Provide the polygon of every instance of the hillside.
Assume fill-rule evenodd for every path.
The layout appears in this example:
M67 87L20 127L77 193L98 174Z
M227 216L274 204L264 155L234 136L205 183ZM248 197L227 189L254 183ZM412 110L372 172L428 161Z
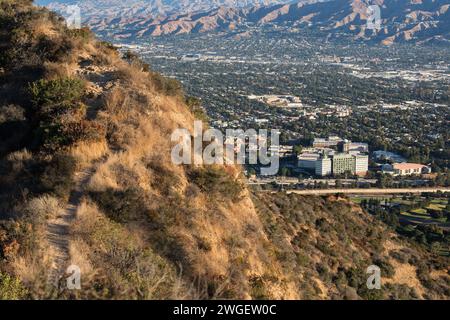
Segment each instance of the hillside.
M58 16L46 10L33 7L30 1L0 0L0 189L0 299L211 299L215 298L244 299L284 299L433 298L444 299L449 297L448 260L430 254L397 236L384 225L345 199L262 194L251 194L244 185L239 166L175 166L170 157L172 132L177 128L192 128L195 117L203 117L199 109L186 98L179 83L155 73L130 52L123 57L111 44L98 41L88 29L68 30ZM382 291L368 292L364 289L364 271L374 262L385 270L386 282ZM57 281L71 264L81 268L83 290L71 291Z
M270 241L275 247L277 259L281 264L284 272L294 283L303 299L449 299L449 269L448 259L430 255L417 245L398 236L394 231L365 212L346 198L332 196L323 198L317 197L279 194L259 194L253 196L256 207ZM370 265L375 265L381 268L382 280L382 290L367 290L366 283L367 278L366 269Z
M381 9L381 30L375 32L367 28L368 6L366 2L361 0L337 0L325 1L308 0L304 1L269 1L264 3L255 1L243 2L238 5L232 1L228 1L209 3L204 1L194 2L189 1L189 6L180 1L179 7L168 5L168 9L154 10L155 6L144 2L133 2L131 7L122 8L122 5L105 7L98 1L91 1L81 4L83 21L96 32L111 38L131 40L155 36L190 34L210 32L239 32L252 31L275 27L274 30L299 33L317 33L329 39L348 39L360 41L369 41L388 45L397 42L428 42L448 44L450 39L449 30L450 14L448 0L380 0L375 2ZM50 5L51 8L62 9L60 2L56 1Z

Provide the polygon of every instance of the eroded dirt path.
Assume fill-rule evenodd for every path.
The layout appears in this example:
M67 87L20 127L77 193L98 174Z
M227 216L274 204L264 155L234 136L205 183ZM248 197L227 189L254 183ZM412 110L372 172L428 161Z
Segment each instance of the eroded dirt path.
M58 289L60 280L65 274L67 269L70 265L71 260L70 253L70 227L76 216L78 208L80 205L87 185L94 174L100 163L106 160L106 154L102 159L98 159L89 167L75 175L75 185L70 195L69 200L66 206L56 218L48 221L47 226L47 239L50 246L51 264L51 270L49 271L48 284ZM93 66L93 61L88 59L80 62L80 67L76 73L80 76L88 81L88 91L95 97L87 102L88 108L86 117L89 119L95 119L98 109L102 103L101 98L104 92L107 88L112 86L114 68L102 68Z
M57 288L60 280L65 274L66 269L70 266L70 226L76 217L77 211L83 196L85 188L95 172L94 165L80 172L75 175L75 186L70 195L69 200L66 206L56 218L48 221L47 226L47 239L50 247L51 261L52 261L51 270L49 271L48 284Z

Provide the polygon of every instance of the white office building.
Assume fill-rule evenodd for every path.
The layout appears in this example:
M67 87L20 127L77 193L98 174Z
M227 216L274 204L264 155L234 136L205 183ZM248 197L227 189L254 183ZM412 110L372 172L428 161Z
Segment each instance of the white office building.
M358 154L360 155L354 155L355 161L355 167L354 172L356 175L360 175L362 176L367 174L369 166L369 159L368 155Z
M326 155L317 160L315 164L315 175L323 177L328 176L332 174L332 160Z

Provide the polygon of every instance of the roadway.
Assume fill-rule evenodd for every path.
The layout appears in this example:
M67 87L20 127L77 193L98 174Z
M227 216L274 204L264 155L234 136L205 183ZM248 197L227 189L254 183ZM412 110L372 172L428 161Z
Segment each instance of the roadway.
M388 194L408 194L435 193L440 191L443 192L450 192L450 188L441 187L443 188L436 187L436 188L402 188L370 189L322 189L300 190L291 190L285 191L289 194L310 195L321 195L340 194L363 195L381 195Z

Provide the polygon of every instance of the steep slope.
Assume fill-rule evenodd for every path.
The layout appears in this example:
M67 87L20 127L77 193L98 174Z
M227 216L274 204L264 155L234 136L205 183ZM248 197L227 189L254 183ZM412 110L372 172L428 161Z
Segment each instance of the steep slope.
M69 245L70 261L64 265L77 264L81 269L86 287L93 289L77 292L82 297L124 298L225 297L250 298L250 278L269 271L282 280L276 261L264 250L269 244L252 204L240 180L240 169L236 167L182 167L173 165L170 157L172 132L177 128L192 128L194 121L194 114L185 103L178 83L148 71L146 66L130 55L125 62L113 47L95 40L88 30L67 30L54 14L32 8L26 1L2 2L2 50L1 109L5 119L2 125L11 129L2 136L1 190L2 244L3 270L13 273L21 279L33 297L66 297L74 292L47 286L55 256L46 236L46 226L58 216L67 203L78 206L77 218L68 226L71 236ZM72 203L68 196L75 190L74 174L90 168L100 158L101 162L88 185L81 189L83 200ZM286 295L282 281L274 284L280 299ZM10 116L11 110L22 115L20 122ZM11 133L14 143L5 138Z
M0 98L0 293L7 298L159 299L264 298L282 299L311 298L336 299L413 297L418 298L448 298L448 260L433 256L386 231L386 227L344 199L305 198L278 194L250 194L243 184L240 167L232 166L176 166L171 161L171 133L178 128L192 129L198 106L187 103L179 83L156 74L131 53L122 58L113 45L97 41L88 30L68 30L57 16L45 10L32 7L29 1L0 1ZM382 292L365 292L364 269L374 263L386 270L386 286ZM80 267L82 290L69 291L62 278L56 287L53 275L71 264ZM66 218L67 232L56 232L58 243L52 243L48 233L51 223ZM76 176L84 171L85 179Z
M440 258L427 253L417 245L400 237L393 231L346 199L335 196L325 198L280 194L257 194L253 196L256 207L270 241L275 247L277 259L282 265L285 275L295 283L303 299L310 299L448 299L450 293L449 280L449 258ZM382 290L368 290L366 284L368 276L366 272L371 264L381 268Z

